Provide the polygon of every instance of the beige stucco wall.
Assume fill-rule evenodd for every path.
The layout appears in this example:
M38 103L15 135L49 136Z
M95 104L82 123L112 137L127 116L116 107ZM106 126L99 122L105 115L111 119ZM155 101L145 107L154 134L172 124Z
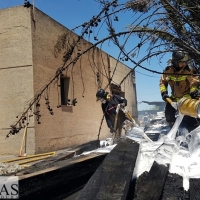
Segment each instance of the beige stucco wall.
M17 116L23 111L27 104L29 99L33 97L33 79L32 56L31 26L30 21L30 10L23 7L16 7L8 9L0 10L0 83L1 87L0 94L0 154L19 154L20 147L22 139L24 129L17 135L5 139L6 135L9 133L10 125L13 125L18 120ZM28 138L27 153L31 154L35 152L34 125L34 119L29 125L28 132Z
M94 52L90 51L82 56L75 65L69 65L68 69L62 72L64 75L70 77L70 99L76 98L78 102L76 106L69 106L66 108L56 108L60 103L59 95L60 97L59 89L56 84L51 84L50 93L49 92L50 105L53 109L55 115L50 115L45 106L45 102L42 98L41 109L42 116L41 119L41 124L36 124L36 152L45 152L78 145L85 143L89 141L98 139L98 134L102 116L103 116L100 103L96 102L97 80L96 74L98 70L103 71L103 58L105 67L108 70L108 58L106 54L97 49ZM32 25L33 34L33 52L34 74L34 88L35 92L44 86L53 78L58 67L63 66L63 52L59 54L56 59L53 53L55 45L59 37L64 33L69 32L67 39L70 44L77 40L77 36L75 34L71 34L67 29L43 13L36 9L35 12L35 21ZM78 52L80 53L92 46L92 45L84 40L81 40L72 58L75 58ZM103 124L99 140L110 136L109 131L105 124ZM102 84L107 84L108 80L102 76ZM66 111L67 108L71 111Z
M0 34L0 44L2 47L0 50L0 77L1 83L4 87L0 94L0 128L1 132L0 139L0 154L7 153L18 153L21 143L23 133L23 129L16 135L4 140L5 136L8 132L9 125L16 121L16 116L24 111L24 107L33 99L34 95L41 91L54 77L57 69L63 65L63 51L55 58L54 51L54 46L56 45L58 38L67 32L68 34L67 40L70 45L77 40L77 35L73 34L66 28L36 8L32 14L32 8L26 8L21 6L8 9L0 10L0 31L4 34ZM30 123L28 129L28 138L27 140L28 154L45 152L67 148L85 143L97 139L104 139L111 136L104 120L101 129L100 135L98 135L102 117L101 103L97 102L95 95L99 86L103 88L108 85L109 73L109 65L112 70L115 65L116 60L106 54L97 48L94 48L81 56L77 62L68 66L67 70L63 71L64 76L70 77L70 84L69 99L77 98L78 103L74 106L65 106L57 108L60 103L60 89L55 79L45 92L41 95L40 104L41 124L37 123L35 116L30 118ZM138 115L132 107L136 105L135 90L131 76L122 84L122 89L125 93L125 96L128 100L128 109L134 115ZM127 67L120 64L113 79L115 82L120 83L125 74L131 70ZM72 59L76 57L77 53L81 53L88 49L92 44L82 39L75 49ZM55 115L50 115L45 103L47 96ZM100 73L100 81L97 83L97 73ZM7 21L1 20L6 18Z

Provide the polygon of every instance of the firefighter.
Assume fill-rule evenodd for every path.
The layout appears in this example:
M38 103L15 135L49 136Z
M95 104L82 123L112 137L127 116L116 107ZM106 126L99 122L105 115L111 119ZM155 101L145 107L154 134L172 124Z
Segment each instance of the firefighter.
M171 65L166 67L163 74L160 79L160 89L161 95L163 100L166 101L165 113L166 121L171 125L169 126L173 126L174 122L175 122L177 109L177 103L175 102L179 102L182 97L197 99L198 97L198 88L200 84L198 76L193 75L195 71L188 66L188 61L190 61L190 58L187 52L183 51L176 51L172 53L172 56ZM184 116L183 120L181 125L185 124L184 125L189 131L189 132L195 128L199 125L199 119L194 118L189 116ZM171 96L168 95L168 84L171 88ZM166 98L170 98L173 102L171 105L169 102L167 102Z
M119 106L125 108L123 107L127 106L127 100L124 98L118 95L111 95L103 89L99 89L96 94L97 100L100 100L103 113L104 113L107 125L110 130L111 133L113 133L116 131L116 138L118 138L121 136L122 126L123 123L126 118L125 119L125 115L120 109L119 111L116 128L116 130L115 131L114 129L114 125L116 113L116 109L119 103L121 105Z

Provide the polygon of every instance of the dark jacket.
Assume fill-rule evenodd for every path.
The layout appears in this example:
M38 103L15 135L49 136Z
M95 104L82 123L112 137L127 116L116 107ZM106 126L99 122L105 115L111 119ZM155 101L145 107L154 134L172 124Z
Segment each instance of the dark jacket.
M108 101L104 104L102 104L102 109L105 116L106 122L107 122L107 126L110 128L114 126L112 119L111 121L111 116L116 115L116 111L117 105L123 103L124 103L126 107L127 105L127 100L124 98L118 95L111 95L111 97L109 101Z

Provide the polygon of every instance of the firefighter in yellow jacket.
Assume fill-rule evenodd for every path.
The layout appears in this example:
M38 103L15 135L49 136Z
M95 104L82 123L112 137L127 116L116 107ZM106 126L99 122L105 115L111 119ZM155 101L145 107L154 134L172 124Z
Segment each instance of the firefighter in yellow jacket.
M179 102L182 97L185 97L194 99L198 98L198 88L200 84L200 82L198 76L194 76L194 70L190 69L187 63L190 59L187 53L183 51L176 51L172 53L172 55L171 66L167 66L165 69L163 74L160 79L160 90L162 98L166 102L165 113L166 120L171 126L174 124L176 117L175 117L177 110L177 104L175 103L169 104L166 100L166 98L171 98L170 99L174 102ZM184 123L185 127L190 131L197 127L199 124L199 119L194 118L189 116L184 116L182 124ZM168 92L168 84L171 88L171 96L169 97Z

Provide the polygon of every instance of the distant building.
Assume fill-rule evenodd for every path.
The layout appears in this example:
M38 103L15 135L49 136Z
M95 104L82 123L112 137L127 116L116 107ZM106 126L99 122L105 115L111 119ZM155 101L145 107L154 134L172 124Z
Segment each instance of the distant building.
M149 105L153 105L158 107L160 109L156 110L146 110L138 111L138 119L141 125L145 124L143 119L147 117L149 120L155 118L158 114L159 113L163 113L165 108L165 102L163 101L159 102L155 101L150 102L148 101L142 101L143 103L147 103Z
M158 111L164 111L166 103L163 101L151 101L153 102L146 101L142 101L143 103L147 103L149 105L153 105L158 107L159 108Z
M114 91L126 97L128 104L127 108L136 120L138 116L136 98L135 73L130 74L117 91L115 84L120 82L131 69L104 52L97 48L85 53L76 63L69 65L68 69L52 83L44 93L38 104L34 109L29 111L26 117L30 119L27 131L27 154L31 154L52 151L79 145L93 140L97 140L102 117L103 117L100 103L96 101L95 95L98 87L105 88L108 84L112 73L117 63L117 69L112 80L113 84L106 90L111 93ZM29 105L31 99L36 96L56 74L56 70L63 65L63 60L64 50L55 57L54 52L58 39L64 34L68 34L68 39L69 45L76 41L78 36L36 8L30 7L19 6L0 10L0 81L1 85L0 96L0 150L1 154L18 154L21 145L24 128L16 135L11 135L8 139L4 139L10 130L10 126L16 123L18 119L16 116L20 116ZM93 45L82 38L76 49L74 49L73 58ZM104 119L99 139L104 139L110 135ZM38 107L41 115L40 125L34 112L37 111ZM49 114L48 105L53 109L54 115ZM77 100L76 106L72 106L72 100Z
M155 115L157 114L158 110L141 110L143 111L138 111L138 116L141 117L145 116L150 114Z

